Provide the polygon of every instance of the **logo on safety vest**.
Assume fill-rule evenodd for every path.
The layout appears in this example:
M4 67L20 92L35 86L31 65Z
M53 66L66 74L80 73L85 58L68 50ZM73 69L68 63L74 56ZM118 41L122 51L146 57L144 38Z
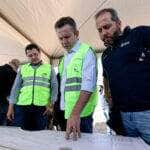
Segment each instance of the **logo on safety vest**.
M78 72L76 71L78 71L78 67L76 65L74 68L74 71Z

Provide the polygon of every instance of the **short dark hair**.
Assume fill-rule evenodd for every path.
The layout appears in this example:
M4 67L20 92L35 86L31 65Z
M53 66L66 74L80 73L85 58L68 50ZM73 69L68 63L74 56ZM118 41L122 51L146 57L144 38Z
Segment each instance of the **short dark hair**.
M77 26L75 20L69 16L67 17L63 17L56 21L55 25L55 29L57 29L63 27L63 26L68 24L69 25L70 25L75 32L77 30Z
M25 49L25 53L27 54L27 50L31 50L35 48L39 53L40 51L40 49L37 44L33 43L29 44L28 44Z
M95 19L96 19L101 15L106 12L109 12L111 15L111 19L114 21L120 21L119 16L118 18L118 14L116 10L112 8L105 8L101 10L95 15Z

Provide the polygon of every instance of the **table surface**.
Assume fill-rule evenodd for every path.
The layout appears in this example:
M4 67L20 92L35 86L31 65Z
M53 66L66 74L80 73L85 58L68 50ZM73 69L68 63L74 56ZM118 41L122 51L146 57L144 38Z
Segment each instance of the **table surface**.
M56 131L45 130L41 131L32 131L34 132L29 131L25 131L19 128L11 127L0 127L0 150L150 150L150 146L144 143L142 139L138 138L132 138L128 137L118 136L105 135L97 133L89 134L82 134L82 137L76 141L69 140L65 140L64 136L65 134L64 132Z

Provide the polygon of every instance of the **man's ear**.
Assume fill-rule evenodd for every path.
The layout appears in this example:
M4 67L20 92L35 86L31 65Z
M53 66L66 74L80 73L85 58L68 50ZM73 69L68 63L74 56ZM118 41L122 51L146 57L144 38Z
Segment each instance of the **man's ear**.
M80 36L79 35L79 31L77 29L75 32L76 37Z
M120 19L119 21L117 21L118 26L121 28L122 23L121 23Z

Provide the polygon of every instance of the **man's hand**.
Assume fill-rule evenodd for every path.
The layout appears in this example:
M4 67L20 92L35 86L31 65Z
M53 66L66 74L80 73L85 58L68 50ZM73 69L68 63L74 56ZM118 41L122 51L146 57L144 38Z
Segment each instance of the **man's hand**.
M71 115L71 116L67 121L66 136L67 141L70 137L71 135L72 133L73 135L73 140L76 140L81 137L80 128L80 115Z
M43 114L43 115L47 115L52 113L53 111L54 104L50 103L46 106L46 108Z
M12 121L14 118L14 105L13 104L9 104L8 111L7 112L7 116L8 120Z
M67 121L66 135L66 139L69 139L71 134L73 134L73 140L77 140L78 136L79 138L81 137L80 128L80 114L88 101L91 95L91 92L85 91L81 91L80 94L79 98L76 103L72 111L71 116Z

